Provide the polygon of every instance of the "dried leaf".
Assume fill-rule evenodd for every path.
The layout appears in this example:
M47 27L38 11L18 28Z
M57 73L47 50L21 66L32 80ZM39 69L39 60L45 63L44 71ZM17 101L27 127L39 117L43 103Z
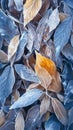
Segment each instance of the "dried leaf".
M19 45L19 35L16 35L11 41L8 47L8 60L10 60L15 53L16 53L18 45Z
M12 94L12 98L11 103L14 103L17 99L18 101L18 99L20 96L20 94L18 90L17 90Z
M1 76L0 77L0 99L2 103L4 103L6 99L12 91L13 86L15 82L14 70L13 67L9 66L7 66L4 70Z
M67 14L60 12L59 14L60 20L61 22L67 18L69 16Z
M53 61L48 58L47 58L36 52L36 61L35 70L40 80L40 76L42 79L41 83L42 81L42 85L44 85L44 82L47 87L48 85L47 89L51 91L59 92L61 89L61 82L59 74L56 69L56 67ZM45 75L46 73L46 77L45 79ZM48 80L49 79L51 80Z
M51 76L48 72L49 71L45 71L47 70L45 69L39 65L38 66L39 70L38 68L36 72L41 82L41 84L47 91L48 86L50 85L52 81L52 77Z
M23 10L24 18L24 26L25 26L36 16L40 9L42 5L42 0L36 0L38 1L34 0L28 0L30 1L26 0L26 3L24 5L24 12Z
M63 105L58 99L54 98L52 100L52 105L55 113L58 119L63 125L67 125L68 117L67 118L67 113Z
M6 53L4 51L0 50L0 62L4 63L7 62L8 62L8 57Z
M27 66L20 64L16 64L15 67L15 69L19 76L23 79L27 81L36 82L36 83L40 83L40 82L37 76L34 72L35 71L30 70Z
M50 102L50 98L46 96L46 98L45 96L41 102L40 108L40 112L41 116L44 115L48 110L49 112Z
M73 0L63 0L67 3L65 4L69 4L67 5L71 7L72 9L73 7Z
M11 109L19 108L28 106L32 104L42 96L43 92L41 90L37 89L32 89L27 91L26 92L26 93L21 96L10 108ZM33 97L34 97L34 98L33 99Z
M25 124L23 115L21 111L17 114L17 116L15 122L15 130L24 130Z
M3 111L1 109L0 112L0 126L4 124L5 120L5 116Z

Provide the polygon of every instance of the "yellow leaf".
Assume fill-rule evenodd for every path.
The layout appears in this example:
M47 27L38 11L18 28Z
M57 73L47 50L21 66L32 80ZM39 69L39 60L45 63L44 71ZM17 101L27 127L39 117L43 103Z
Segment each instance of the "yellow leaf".
M16 53L18 45L19 45L19 35L16 35L11 41L8 47L8 60L10 60L15 53Z
M26 0L26 3L24 5L24 12L23 10L24 18L24 26L26 26L37 14L41 8L42 4L42 0Z
M47 88L46 89L51 91L58 92L61 90L61 81L60 76L56 69L55 63L50 59L43 56L39 53L36 52L36 61L35 70L41 82L42 82L41 85L45 87L43 88Z

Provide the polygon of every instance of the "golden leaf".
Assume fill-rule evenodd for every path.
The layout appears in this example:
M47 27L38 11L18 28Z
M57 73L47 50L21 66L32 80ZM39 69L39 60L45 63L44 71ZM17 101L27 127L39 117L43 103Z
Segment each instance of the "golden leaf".
M39 53L36 52L36 62L35 69L36 73L39 78L41 82L41 85L45 87L43 88L46 88L51 91L58 92L61 90L61 81L60 76L56 69L55 63L50 59L43 56Z
M16 35L11 41L8 47L8 60L10 60L15 53L16 53L18 45L19 45L19 35Z
M23 10L24 18L24 26L26 26L37 14L41 8L42 4L42 0L26 0L26 3L24 5L24 12Z

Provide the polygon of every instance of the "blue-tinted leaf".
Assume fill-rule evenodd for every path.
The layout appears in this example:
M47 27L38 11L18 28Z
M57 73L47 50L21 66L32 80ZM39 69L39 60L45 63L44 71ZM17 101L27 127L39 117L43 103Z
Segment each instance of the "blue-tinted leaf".
M2 103L4 103L6 99L12 91L13 86L15 82L14 70L13 69L11 66L7 66L4 70L1 76L0 77L0 99Z
M45 130L60 130L61 124L60 123L54 115L52 115L45 124Z
M14 130L15 128L15 123L11 121L6 121L8 122L4 123L5 124L1 126L0 129L1 130Z
M40 82L37 76L34 72L35 71L30 70L27 66L20 64L16 64L15 67L15 69L19 76L23 79L27 81L36 82L36 83L40 83Z
M68 127L71 127L69 126L73 124L73 106L69 111L68 116L69 114L69 120Z
M73 8L73 0L65 0L63 1L67 3L65 4L68 4L69 7Z
M20 37L20 41L17 51L15 61L18 61L20 59L24 52L24 47L26 46L28 38L27 35L27 31L24 31L22 34L21 39Z
M58 27L55 32L54 37L54 42L56 50L56 54L57 56L61 53L60 52L67 43L70 37L71 30L72 28L72 21L71 17L69 17L63 21Z
M5 13L0 9L0 33L3 38L9 43L12 38L18 33L18 29L14 22L9 18L5 15L7 14L3 14Z
M8 8L8 0L1 0L1 7L3 10L7 10Z
M11 109L19 108L28 106L32 104L40 98L40 97L43 93L41 90L37 89L32 89L28 91L26 91L26 93L21 96L10 108Z
M65 91L65 95L64 104L72 102L71 103L73 102L73 80L72 80L70 81L69 82Z
M16 7L16 8L18 11L22 11L23 7L23 0L14 0Z
M73 47L70 45L72 44L68 44L63 48L62 53L67 59L73 62Z

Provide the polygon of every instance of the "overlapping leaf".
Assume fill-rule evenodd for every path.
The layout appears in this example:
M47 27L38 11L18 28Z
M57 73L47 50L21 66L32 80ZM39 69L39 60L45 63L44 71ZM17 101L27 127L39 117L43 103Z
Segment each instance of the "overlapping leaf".
M15 79L13 67L9 66L7 66L4 70L1 76L0 77L0 99L2 103L4 103L6 99L9 95L10 94L11 94L13 86L15 82Z
M32 104L37 100L38 100L43 93L41 90L37 89L32 89L28 91L19 98L10 108L11 109L19 108L28 106ZM33 99L33 97L34 97L34 98Z
M42 5L42 0L36 0L38 1L34 0L28 0L30 1L26 0L26 3L24 5L24 12L23 10L24 18L24 26L25 26L36 16Z

